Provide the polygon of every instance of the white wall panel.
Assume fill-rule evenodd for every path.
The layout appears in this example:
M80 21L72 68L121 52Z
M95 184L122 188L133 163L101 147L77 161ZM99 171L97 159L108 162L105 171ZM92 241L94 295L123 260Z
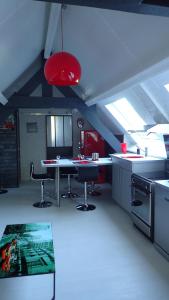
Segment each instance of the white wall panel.
M3 91L4 90L25 71L25 70L37 57L44 46L44 40L46 29L46 20L47 16L46 9L46 4L38 3L34 1L24 1L21 6L18 1L14 1L14 4L10 8L9 1L7 1L7 5L4 4L3 12L7 14L2 20L0 24L0 34L1 38L0 47L0 90ZM12 13L11 8L12 7L15 13ZM9 5L9 11L7 8Z

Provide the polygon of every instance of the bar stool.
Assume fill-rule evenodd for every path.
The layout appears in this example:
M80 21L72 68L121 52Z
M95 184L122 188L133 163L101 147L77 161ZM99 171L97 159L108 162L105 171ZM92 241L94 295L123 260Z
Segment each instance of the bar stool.
M32 161L30 164L30 176L31 180L36 181L40 181L41 185L41 201L34 203L33 206L37 208L43 208L50 207L53 203L49 201L45 201L44 198L44 185L45 181L55 180L53 179L55 178L52 178L50 174L38 174L34 173L34 164Z
M80 182L84 183L84 203L82 204L77 205L76 207L78 210L85 211L93 210L97 207L96 206L92 204L88 204L87 199L87 183L90 182L97 180L99 173L99 167L95 165L89 165L87 166L82 166L78 167L78 173L77 180Z
M71 177L75 175L77 175L77 171L76 168L72 168L72 167L70 168L61 168L61 175L66 176L67 176L68 180L68 191L66 193L62 194L61 195L62 198L75 198L79 197L79 195L75 193L72 192L71 181Z

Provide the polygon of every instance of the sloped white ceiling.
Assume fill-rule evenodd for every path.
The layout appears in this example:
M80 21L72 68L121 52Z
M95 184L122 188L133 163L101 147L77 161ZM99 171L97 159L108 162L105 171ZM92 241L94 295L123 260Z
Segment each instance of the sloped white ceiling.
M91 99L102 94L106 91L132 77L168 56L169 56L169 39L167 38L169 34L169 18L154 16L140 15L122 12L83 7L71 6L67 6L63 15L64 43L64 50L71 52L77 56L82 66L82 78L80 84L84 91L87 99ZM56 36L55 50L61 50L61 39L59 36L60 29Z
M63 12L63 34L64 50L72 53L77 57L82 67L82 77L80 83L84 98L87 104L94 102L100 104L109 94L109 98L116 99L115 89L118 87L118 92L122 97L128 96L129 100L137 110L142 112L148 122L161 122L169 120L169 94L162 87L162 83L168 82L169 75L167 71L163 75L158 74L155 78L152 72L150 78L144 77L146 71L163 60L163 64L166 68L164 61L169 57L169 18L165 17L152 16L144 15L85 7L71 6L67 5ZM48 3L31 0L0 0L0 34L1 38L0 47L0 92L6 90L32 63L44 48L47 37L49 11L50 5ZM54 51L61 51L61 46L60 23L56 17L57 28L56 35L54 39ZM137 83L131 88L131 79L137 77ZM125 89L122 88L125 82Z
M36 58L44 47L44 41L46 33L47 17L47 13L46 4L29 0L1 0L0 5L0 35L1 39L0 46L0 91L3 91L25 71Z

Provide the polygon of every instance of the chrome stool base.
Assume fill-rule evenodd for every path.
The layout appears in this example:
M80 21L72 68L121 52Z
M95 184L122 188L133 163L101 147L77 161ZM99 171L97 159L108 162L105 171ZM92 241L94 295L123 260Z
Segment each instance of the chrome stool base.
M49 207L53 205L53 203L49 201L45 201L41 202L37 202L33 204L34 207L39 208L44 208Z
M70 192L68 192L66 193L61 195L61 198L77 198L80 196L78 194Z
M88 211L93 210L97 207L95 205L89 204L80 204L76 206L77 209L83 211Z
M8 190L1 189L0 192L0 194L3 194L8 192Z

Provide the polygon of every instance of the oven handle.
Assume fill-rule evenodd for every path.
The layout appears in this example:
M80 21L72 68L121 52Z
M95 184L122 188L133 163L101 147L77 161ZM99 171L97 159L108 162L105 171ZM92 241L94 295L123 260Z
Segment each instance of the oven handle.
M152 193L150 192L152 191L149 191L136 184L132 183L132 193L134 189L140 191L138 192L142 192L142 193L147 195Z

